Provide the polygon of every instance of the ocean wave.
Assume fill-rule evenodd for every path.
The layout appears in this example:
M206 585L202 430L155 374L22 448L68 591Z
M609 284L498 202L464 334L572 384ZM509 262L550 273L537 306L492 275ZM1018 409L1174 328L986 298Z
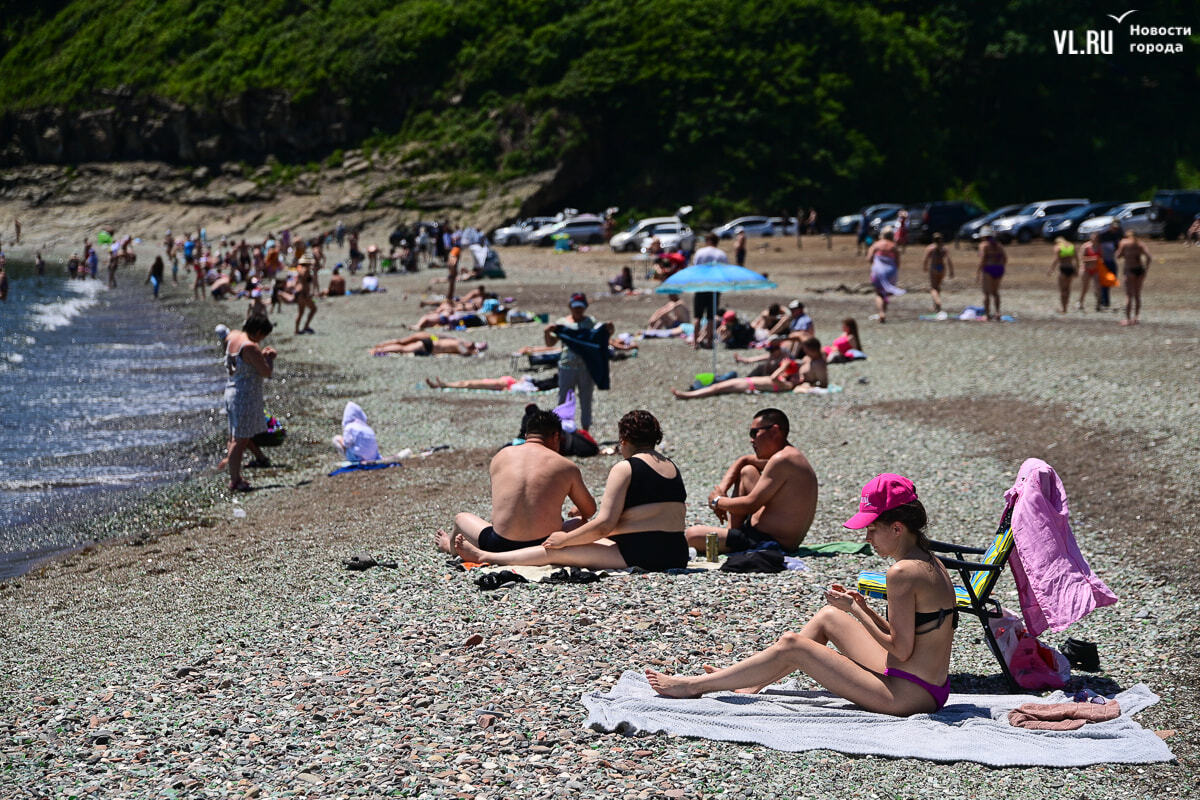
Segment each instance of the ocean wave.
M68 325L84 311L97 303L98 295L107 289L97 281L85 281L83 282L68 282L65 288L75 296L61 299L53 303L34 303L29 306L33 326L45 330L54 330Z

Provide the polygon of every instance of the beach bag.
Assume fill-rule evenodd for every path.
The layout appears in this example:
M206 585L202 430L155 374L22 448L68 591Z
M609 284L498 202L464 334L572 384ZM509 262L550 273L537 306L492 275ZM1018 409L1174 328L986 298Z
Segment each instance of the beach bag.
M1107 288L1116 287L1119 283L1117 276L1102 263L1098 263L1097 280L1100 286Z
M265 414L266 420L267 430L254 436L253 439L254 443L261 447L269 447L278 446L282 444L286 436L286 429L281 421L269 414Z
M989 619L989 623L1004 660L1017 683L1023 688L1034 690L1063 688L1070 677L1070 663L1064 655L1053 648L1045 645L1027 632L1022 617L1002 608L1002 617Z

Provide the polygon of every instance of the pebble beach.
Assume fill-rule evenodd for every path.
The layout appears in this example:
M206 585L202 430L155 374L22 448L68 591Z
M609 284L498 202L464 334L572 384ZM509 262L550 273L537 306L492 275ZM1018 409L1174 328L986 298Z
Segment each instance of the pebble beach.
M932 538L982 545L989 541L1018 468L1026 457L1044 458L1063 477L1081 552L1121 601L1044 640L1057 648L1068 635L1098 643L1103 673L1075 673L1070 686L1110 693L1143 681L1162 698L1135 719L1164 738L1177 760L1168 764L1006 769L767 748L666 736L625 736L585 730L581 694L609 688L626 669L698 672L703 663L722 666L764 647L821 608L821 588L885 564L876 555L805 558L806 569L770 575L619 573L587 585L524 584L484 593L432 541L459 510L489 516L487 461L517 431L526 395L430 390L423 380L516 376L509 353L542 339L537 323L466 331L462 336L490 343L484 357L370 357L370 344L404 335L435 272L380 276L387 293L322 300L310 336L292 335L293 307L276 316L277 377L267 384L267 408L288 423L288 440L270 453L277 466L247 473L257 491L233 497L215 468L223 443L223 416L199 443L213 469L88 523L99 542L0 585L0 796L26 798L464 797L475 798L1005 797L1134 798L1185 797L1200 790L1199 600L1188 579L1198 548L1200 310L1200 250L1153 240L1141 325L1120 328L1115 313L1057 313L1049 246L1013 246L1002 297L1013 324L918 320L930 308L916 246L909 248L899 281L907 290L883 326L867 322L873 308L851 237L753 245L747 266L768 273L779 289L725 296L722 302L750 318L770 302L801 297L826 343L847 315L858 319L868 360L830 367L831 395L732 395L681 403L668 393L711 367L711 354L677 341L645 341L634 359L612 363L613 390L597 393L595 438L612 443L621 414L642 407L657 415L688 489L689 522L709 522L704 498L731 460L747 450L746 427L756 409L779 406L820 479L820 500L807 545L856 538L840 525L855 509L861 484L883 470L911 476L929 510ZM630 261L605 249L557 255L544 250L500 248L508 279L493 286L523 309L560 316L572 291L588 292L592 315L635 333L662 300L656 295L606 297L605 281ZM348 399L363 406L385 453L416 452L398 468L326 477L338 460L330 444ZM956 634L950 677L954 692L1002 692L1003 682L974 619L965 616ZM220 374L214 324L239 325L245 302L189 302L189 286L169 286L163 303L183 314ZM958 277L945 285L948 310L979 303L971 251L951 250ZM587 485L598 495L616 455L579 460ZM347 572L341 561L363 551L399 566ZM1010 573L996 592L1017 607ZM722 349L717 371L739 368ZM530 399L552 407L554 394Z

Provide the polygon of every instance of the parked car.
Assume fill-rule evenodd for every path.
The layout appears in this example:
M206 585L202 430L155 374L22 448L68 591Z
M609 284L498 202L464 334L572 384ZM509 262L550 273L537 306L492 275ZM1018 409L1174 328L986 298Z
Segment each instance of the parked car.
M836 234L853 234L857 233L862 217L862 212L846 215L836 218L832 227L832 232Z
M1163 238L1173 240L1185 232L1200 211L1200 190L1165 190L1154 193L1149 216L1152 221L1161 225Z
M712 230L720 239L729 239L733 237L739 227L743 228L747 237L756 236L773 236L775 231L771 216L741 216Z
M680 220L674 218L672 221L659 223L652 228L641 240L639 249L643 250L647 249L652 238L657 237L663 249L668 251L680 248L686 251L692 251L695 247L695 237L692 229Z
M796 217L787 217L786 223L782 217L771 217L773 235L788 236L797 236L799 224Z
M908 227L908 240L927 244L932 242L934 233L941 233L944 237L951 238L964 223L984 213L982 209L970 203L953 201L934 201L908 207L909 216Z
M1125 232L1131 230L1141 236L1147 237L1159 235L1163 229L1162 224L1149 218L1151 202L1147 201L1125 203L1115 207L1107 214L1096 216L1080 224L1077 230L1077 239L1082 241L1088 239L1092 233L1106 230L1115 220Z
M896 206L883 209L869 217L867 234L871 237L877 240L880 236L883 228L890 226L894 227L899 212L904 206Z
M980 231L983 227L991 225L995 220L1010 216L1020 211L1024 207L1023 203L1004 206L988 213L965 222L958 230L955 236L956 240L967 242L978 242L980 238Z
M511 225L496 229L492 234L491 240L495 244L508 246L526 244L530 236L535 230L555 222L554 217L530 217L516 221Z
M614 235L608 242L613 252L635 252L643 247L643 241L653 234L659 226L665 226L671 224L681 224L681 220L673 215L668 217L653 217L636 221L629 228Z
M1089 200L1084 198L1039 201L1028 205L1014 215L997 219L991 225L998 240L1006 245L1014 240L1023 243L1029 243L1035 236L1039 236L1046 217L1064 213L1074 208L1088 204Z
M1073 209L1063 214L1048 216L1043 224L1042 237L1047 241L1051 241L1060 236L1070 240L1076 237L1078 226L1085 221L1107 213L1120 204L1115 201L1106 201L1093 203Z
M574 244L595 244L603 242L604 222L603 218L593 214L583 214L544 226L532 232L528 239L529 243L538 246L551 246L555 235L561 233L568 235Z

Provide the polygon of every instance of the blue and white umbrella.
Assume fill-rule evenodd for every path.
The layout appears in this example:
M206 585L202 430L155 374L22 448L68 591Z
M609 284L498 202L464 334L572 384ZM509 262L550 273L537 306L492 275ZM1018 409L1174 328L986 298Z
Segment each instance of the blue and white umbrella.
M709 292L713 293L712 317L715 326L716 302L716 293L725 292L735 292L777 288L777 284L758 273L743 267L722 262L715 262L690 266L668 277L654 292L661 294L671 294ZM717 347L715 340L712 344L713 356L713 373L716 374Z

